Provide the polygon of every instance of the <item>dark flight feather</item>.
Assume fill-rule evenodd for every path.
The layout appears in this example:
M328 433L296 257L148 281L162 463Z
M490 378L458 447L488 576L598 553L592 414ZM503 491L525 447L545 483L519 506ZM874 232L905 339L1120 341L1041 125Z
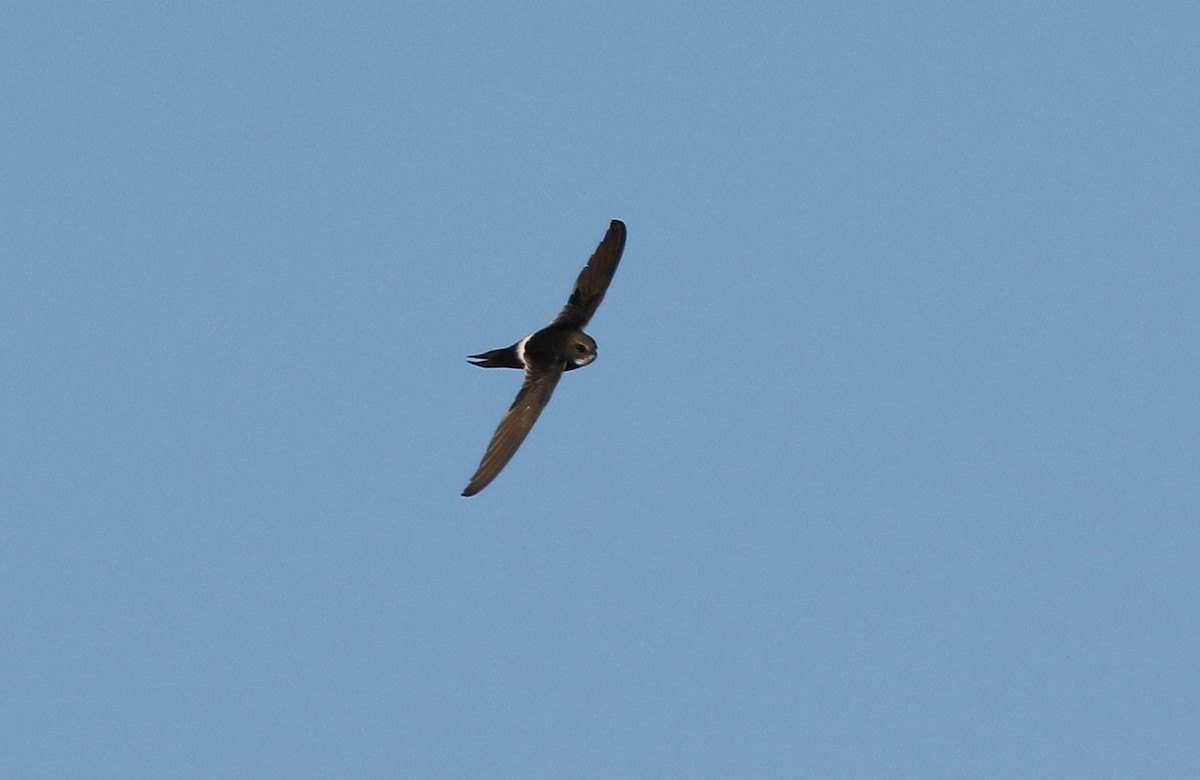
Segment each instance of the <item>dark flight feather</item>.
M551 324L566 324L582 329L588 324L602 300L619 264L626 240L626 229L624 223L618 220L612 220L609 229L577 279L568 302Z
M527 370L524 382L514 401L498 426L487 448L479 466L462 495L473 496L489 484L509 462L524 440L549 400L564 370L564 366L559 364L548 368L541 369L536 373Z

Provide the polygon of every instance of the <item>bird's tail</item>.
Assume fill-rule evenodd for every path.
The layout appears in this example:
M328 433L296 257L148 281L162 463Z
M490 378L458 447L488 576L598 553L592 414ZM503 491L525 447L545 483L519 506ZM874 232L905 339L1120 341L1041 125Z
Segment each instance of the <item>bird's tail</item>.
M523 369L523 365L517 357L516 350L512 347L497 349L468 357L469 361L475 366L487 368L494 368L499 367Z

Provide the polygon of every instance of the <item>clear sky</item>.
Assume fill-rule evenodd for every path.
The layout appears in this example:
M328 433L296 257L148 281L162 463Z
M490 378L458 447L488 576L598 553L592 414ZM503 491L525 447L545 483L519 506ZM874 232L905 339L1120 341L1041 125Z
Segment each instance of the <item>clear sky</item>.
M1001 3L18 3L7 6L0 41L0 771L7 778L785 777L1177 777L1200 776L1200 7L1193 3ZM567 377L513 463L478 497L459 496L520 382L519 373L470 367L466 355L509 344L549 321L612 217L629 224L624 262L592 324L600 359Z

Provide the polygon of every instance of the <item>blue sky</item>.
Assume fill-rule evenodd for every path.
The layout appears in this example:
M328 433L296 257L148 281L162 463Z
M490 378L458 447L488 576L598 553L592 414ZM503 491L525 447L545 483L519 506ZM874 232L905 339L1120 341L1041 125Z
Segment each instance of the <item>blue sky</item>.
M1188 3L506 4L470 3L16 4L0 34L0 212L0 624L0 763L16 778L629 777L1183 777L1200 773L1194 734L1200 711L1200 433L1197 331L1200 296L1200 10ZM516 372L475 370L464 356L511 343L551 318L612 217L630 227L624 261L591 327L601 357L568 377L510 467L477 498L458 497L520 381Z

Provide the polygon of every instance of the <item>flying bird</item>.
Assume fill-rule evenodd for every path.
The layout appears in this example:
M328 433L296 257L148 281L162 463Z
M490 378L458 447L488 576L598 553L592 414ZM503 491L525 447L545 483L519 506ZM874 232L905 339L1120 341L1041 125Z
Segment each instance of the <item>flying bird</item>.
M583 331L601 302L618 266L626 240L626 227L620 220L612 220L609 229L577 279L567 304L548 325L508 347L469 356L471 364L485 368L516 368L524 370L524 381L512 404L499 424L476 471L461 495L469 497L481 491L496 477L514 455L548 402L563 373L589 364L597 357L595 340Z

